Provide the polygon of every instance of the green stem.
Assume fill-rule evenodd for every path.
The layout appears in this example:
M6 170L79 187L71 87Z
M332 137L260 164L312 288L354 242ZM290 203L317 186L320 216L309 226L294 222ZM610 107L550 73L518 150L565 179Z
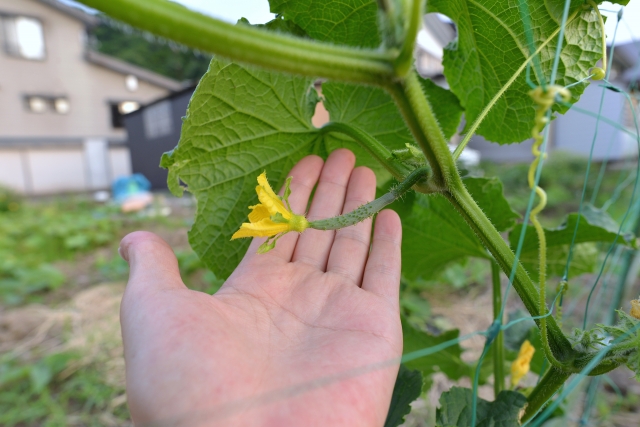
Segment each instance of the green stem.
M424 13L423 12L424 0L413 0L411 6L409 20L409 24L404 39L402 48L398 56L395 61L395 65L396 75L401 76L407 75L410 71L413 65L415 44L417 39L417 35L420 29Z
M504 361L504 340L503 331L501 330L498 334L493 344L494 382L494 394L496 398L500 392L504 389L505 384ZM500 276L500 266L493 260L491 261L492 281L493 303L493 317L502 323L501 314L502 316L502 298Z
M540 411L549 401L566 381L570 377L571 373L565 372L555 367L551 367L529 395L527 399L527 405L524 413L521 419L521 423L524 423L528 421Z
M308 227L321 230L335 230L351 226L371 217L396 200L418 183L426 178L431 170L426 167L422 167L415 170L408 175L407 178L381 197L373 201L359 207L349 213L330 218L310 222Z
M83 4L97 9L114 18L141 29L183 44L190 47L217 54L241 62L248 63L283 72L314 77L324 77L338 80L381 85L391 80L394 74L393 60L394 56L388 52L342 47L263 30L246 25L232 25L190 10L176 3L163 0L78 0Z
M463 217L490 252L506 274L510 274L515 258L513 253L494 226L475 202L464 186L460 179L458 183L452 183L451 191L444 194ZM538 290L522 266L518 261L513 286L529 312L534 318L547 313L540 311ZM568 340L562 332L553 318L549 317L547 321L548 336L550 349L558 360L569 367L576 354ZM540 319L535 319L536 323L540 324Z
M442 191L444 195L460 213L506 274L510 274L515 258L513 253L494 226L467 191L458 172L453 158L431 107L423 93L417 76L414 72L409 74L405 80L387 88L394 98L416 140L423 151L433 170L433 175L430 179L433 187ZM540 312L538 291L521 264L517 263L514 287L531 315L535 317L544 314ZM549 345L556 358L567 365L571 363L575 357L575 351L552 317L547 322Z
M337 122L329 122L320 129L320 133L325 133L334 132L343 134L350 137L364 149L376 160L381 164L399 181L403 180L411 171L408 167L399 162L395 161L392 157L392 153L389 149L367 133L355 126Z
M459 175L449 150L446 139L439 126L432 109L423 92L417 74L413 70L402 80L386 87L388 91L393 97L418 145L422 150L433 171L433 175L430 180L434 191L445 191L447 177Z

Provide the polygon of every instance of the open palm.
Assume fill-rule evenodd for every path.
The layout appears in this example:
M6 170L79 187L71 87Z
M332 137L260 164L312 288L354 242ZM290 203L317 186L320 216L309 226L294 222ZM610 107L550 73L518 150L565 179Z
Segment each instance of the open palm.
M254 239L242 263L214 296L188 290L182 283L174 255L166 243L152 233L136 232L124 238L120 251L131 266L130 280L123 299L121 315L127 373L127 390L131 412L136 424L207 426L381 426L385 420L402 350L402 337L398 309L401 228L397 215L390 210L379 213L371 245L371 220L336 232L308 230L301 235L290 233L279 240L274 251L259 255L255 252L263 239ZM316 156L305 157L293 168L290 203L294 212L302 213L317 182L315 195L307 216L310 220L335 216L374 199L376 178L368 168L353 168L355 159L351 151L338 150L324 163Z

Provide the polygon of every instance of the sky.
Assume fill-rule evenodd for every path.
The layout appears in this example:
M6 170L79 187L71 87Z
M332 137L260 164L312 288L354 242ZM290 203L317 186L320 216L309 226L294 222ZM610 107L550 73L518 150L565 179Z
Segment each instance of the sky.
M174 0L194 10L232 22L242 17L246 18L252 23L263 23L273 19L273 15L269 13L268 0ZM631 0L625 10L616 35L616 43L624 43L634 40L640 40L640 0ZM603 12L603 15L608 17L606 25L607 38L610 42L615 30L616 14L621 7L605 1L600 7L601 10L606 9L614 12Z
M272 19L274 15L269 12L268 0L173 0L201 13L216 17L223 20L234 23L241 17L246 17L252 24L264 23ZM625 7L623 19L620 23L616 37L617 45L635 40L640 40L640 0L630 0L629 5ZM604 16L608 18L606 24L607 39L610 43L615 30L616 14L621 7L605 1L600 7ZM60 0L66 3L73 3L73 0ZM605 12L609 10L614 12Z

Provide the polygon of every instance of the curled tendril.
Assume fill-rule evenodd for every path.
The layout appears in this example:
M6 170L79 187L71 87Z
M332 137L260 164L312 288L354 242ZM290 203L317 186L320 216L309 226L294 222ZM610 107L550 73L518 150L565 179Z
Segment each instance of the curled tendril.
M558 98L567 103L571 97L569 90L561 86L553 85L545 88L538 87L529 92L536 105L536 111L532 135L534 142L532 149L534 159L530 166L528 173L528 181L530 188L536 192L541 201L530 211L530 220L536 231L539 242L539 305L541 314L546 311L546 236L537 216L546 206L547 196L544 190L535 184L535 174L543 153L539 150L544 140L542 132L549 120L547 114ZM556 366L564 366L554 356L550 349L548 341L546 318L541 318L540 323L543 346L548 359Z
M591 68L592 80L602 80L606 77L607 71L607 62L606 41L606 37L605 26L604 21L596 3L592 0L588 0L587 4L584 6L591 7L596 12L601 30L602 42L602 68L598 67Z

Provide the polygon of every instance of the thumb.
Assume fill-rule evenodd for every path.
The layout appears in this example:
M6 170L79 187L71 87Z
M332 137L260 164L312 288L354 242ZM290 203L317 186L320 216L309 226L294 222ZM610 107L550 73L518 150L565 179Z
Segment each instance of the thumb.
M143 231L138 231L129 234L123 238L118 251L124 260L128 262L130 267L129 281L127 287L128 292L137 294L169 289L186 289L181 279L177 260L170 246L161 238L155 234Z

